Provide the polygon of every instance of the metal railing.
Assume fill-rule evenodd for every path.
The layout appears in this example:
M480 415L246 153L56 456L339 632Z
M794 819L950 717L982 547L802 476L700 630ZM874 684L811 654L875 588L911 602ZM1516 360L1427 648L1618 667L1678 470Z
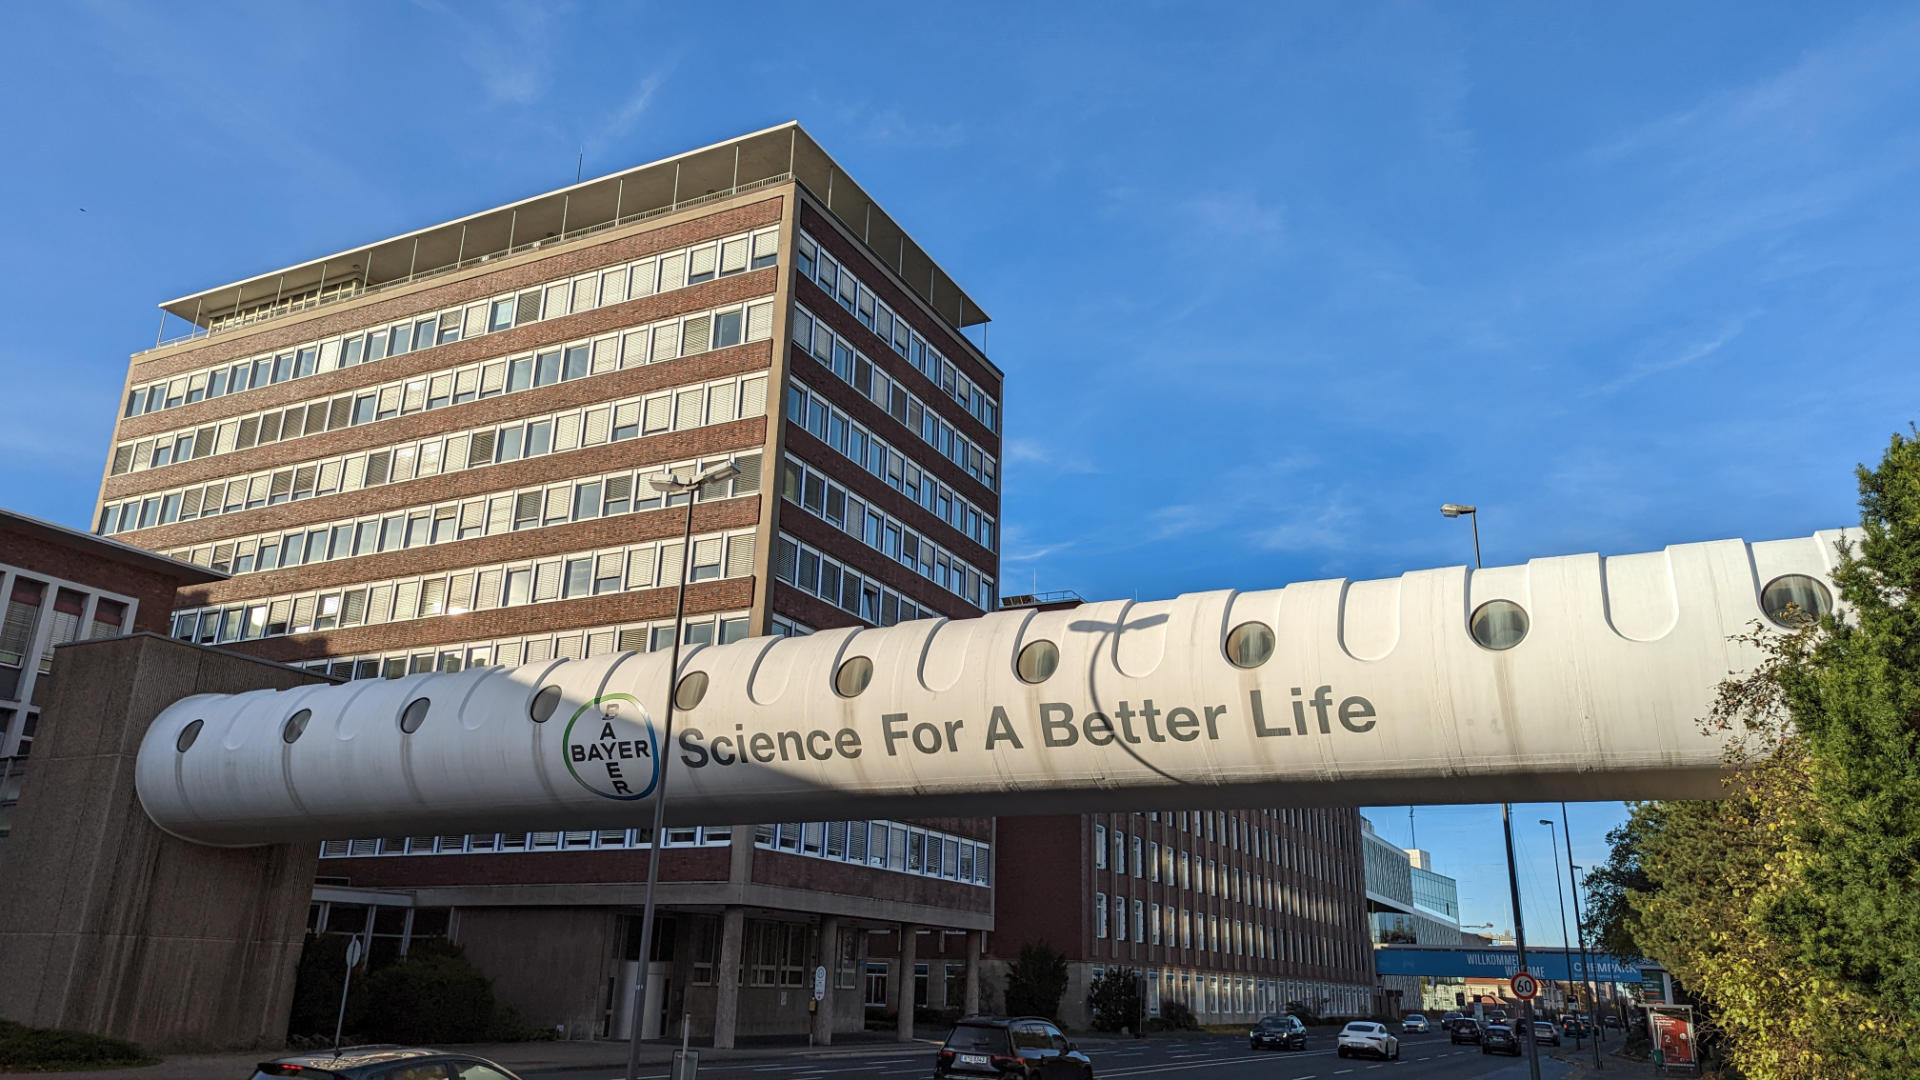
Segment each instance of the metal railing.
M190 341L211 337L258 325L337 302L359 299L388 290L418 283L499 259L567 242L779 185L793 179L793 173L781 173L750 182L578 228L424 270L412 271L406 276L352 289L341 289L327 297L324 281L315 287L321 295L298 301L275 302L262 316L246 318L214 328L195 326L185 334L157 340L155 347L134 352L135 357Z

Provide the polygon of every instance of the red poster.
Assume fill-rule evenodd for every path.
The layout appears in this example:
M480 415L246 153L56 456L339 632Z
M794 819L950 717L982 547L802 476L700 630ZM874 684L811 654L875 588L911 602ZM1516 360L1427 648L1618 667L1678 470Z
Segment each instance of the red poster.
M1696 1064L1693 1026L1689 1010L1671 1010L1657 1008L1649 1011L1649 1020L1658 1061L1664 1066Z

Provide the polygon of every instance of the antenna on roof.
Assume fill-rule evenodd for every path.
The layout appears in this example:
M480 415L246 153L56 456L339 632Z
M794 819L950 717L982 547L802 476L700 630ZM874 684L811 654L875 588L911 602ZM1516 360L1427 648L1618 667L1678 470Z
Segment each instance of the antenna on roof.
M580 182L582 178L584 157L584 146L577 157L576 176L576 184Z

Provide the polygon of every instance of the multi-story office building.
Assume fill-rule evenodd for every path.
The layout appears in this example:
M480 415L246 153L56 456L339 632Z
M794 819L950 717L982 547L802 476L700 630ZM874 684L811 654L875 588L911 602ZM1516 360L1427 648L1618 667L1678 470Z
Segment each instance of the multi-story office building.
M163 304L191 333L133 356L100 499L97 531L231 576L182 593L171 633L357 679L669 647L677 589L686 588L688 644L985 612L996 602L1002 375L964 332L987 318L963 290L798 126L789 124ZM992 821L838 822L670 830L645 1032L691 1024L727 1046L736 1034L805 1030L814 966L831 970L828 1023L858 1027L868 1006L961 998L991 912ZM646 831L616 828L587 832L342 839L323 848L315 931L372 933L377 957L429 934L458 939L530 1019L581 1034L623 1034L636 953ZM662 498L649 479L731 460L740 474L697 492L691 546L680 543L685 503Z
M1061 1007L1061 1020L1076 1027L1088 1023L1087 995L1094 981L1115 966L1143 973L1147 1014L1158 1017L1166 1001L1183 1002L1206 1024L1253 1020L1297 1003L1320 1015L1360 1015L1371 1002L1373 976L1359 865L1359 815L1352 810L1285 808L1235 811L1166 811L1056 816L1003 822L998 859L1000 877L991 952L1010 961L1023 944L1043 942L1066 954L1070 983Z
M1362 818L1362 833L1368 913L1372 943L1458 946L1462 940L1458 916L1458 896L1456 880L1431 870L1431 854L1421 849L1402 849L1377 835L1370 822ZM1391 975L1379 977L1377 1010L1384 1015L1454 1006L1456 994L1464 989L1464 980Z
M222 575L119 542L93 536L21 514L0 510L0 597L5 617L0 618L0 841L8 837L12 810L20 797L42 704L48 699L55 674L54 649L61 644L143 631L166 633L177 588L217 581Z

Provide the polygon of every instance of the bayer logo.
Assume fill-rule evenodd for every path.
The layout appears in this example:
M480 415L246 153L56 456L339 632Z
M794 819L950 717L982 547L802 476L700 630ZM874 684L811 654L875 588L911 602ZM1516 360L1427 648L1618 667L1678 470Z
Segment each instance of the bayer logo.
M659 778L659 740L645 708L630 694L611 694L592 699L577 710L565 729L563 745L568 770L581 785L601 797L623 801L639 800L653 793Z

